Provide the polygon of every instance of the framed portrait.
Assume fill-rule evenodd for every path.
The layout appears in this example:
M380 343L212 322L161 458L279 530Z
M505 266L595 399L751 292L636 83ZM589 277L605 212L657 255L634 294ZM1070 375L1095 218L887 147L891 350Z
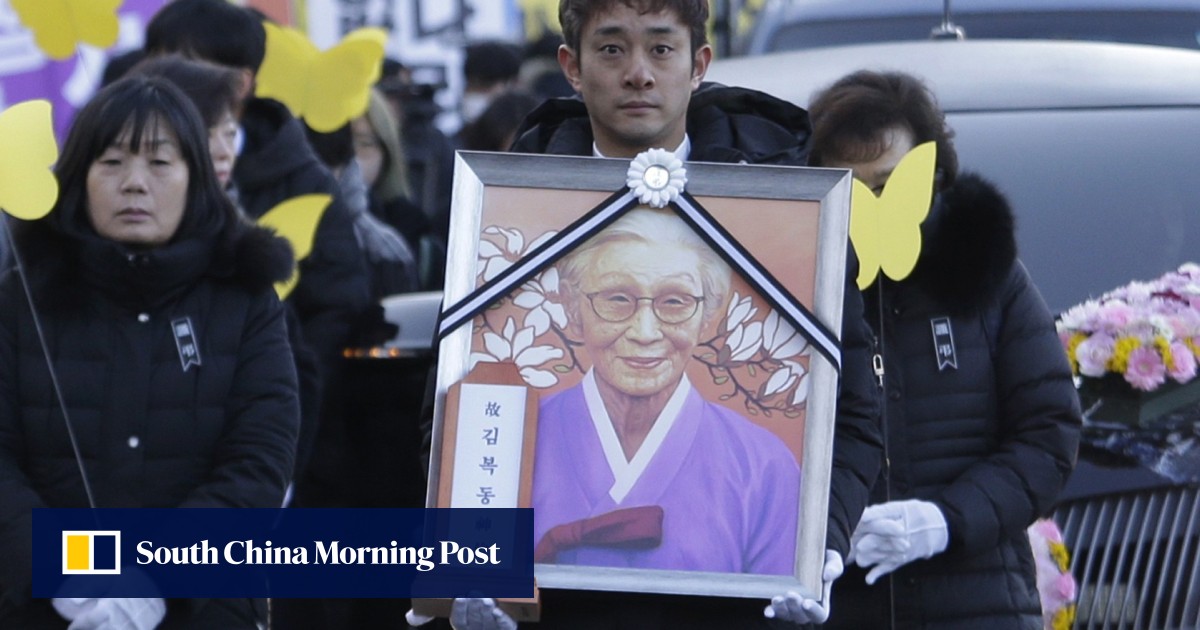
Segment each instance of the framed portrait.
M576 157L460 152L456 162L444 302L441 319L428 502L429 507L533 507L537 587L766 598L793 589L820 598L837 389L850 193L849 171L815 168L686 163L659 155L660 162Z

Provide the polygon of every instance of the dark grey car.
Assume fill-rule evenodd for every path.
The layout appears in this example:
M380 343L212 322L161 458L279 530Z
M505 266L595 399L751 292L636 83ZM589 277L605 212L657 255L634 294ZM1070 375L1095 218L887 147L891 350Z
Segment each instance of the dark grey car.
M1190 260L1200 260L1200 51L1129 45L1072 42L970 41L928 41L836 47L716 61L706 79L757 88L805 107L814 92L858 68L903 70L928 81L957 134L955 140L963 169L978 171L1001 186L1017 212L1020 253L1052 310L1058 311L1134 279L1151 279Z
M1145 44L1200 49L1200 0L951 0L952 20L970 40L987 38L1077 40ZM944 0L772 0L765 5L749 34L741 41L737 51L742 54L758 54L839 45L928 39L944 16Z

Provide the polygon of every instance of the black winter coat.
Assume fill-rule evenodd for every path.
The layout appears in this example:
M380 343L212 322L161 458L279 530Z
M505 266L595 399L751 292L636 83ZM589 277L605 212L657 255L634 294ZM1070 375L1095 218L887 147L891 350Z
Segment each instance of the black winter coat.
M827 547L847 555L851 533L867 503L868 490L878 474L882 447L878 424L877 388L870 366L870 332L863 318L862 300L853 283L857 275L857 258L851 255L848 266L842 328L843 373L840 382L828 528ZM804 165L811 128L806 110L761 92L706 83L694 92L688 108L687 132L691 143L690 161L787 165ZM622 595L620 603L601 596L584 597L564 592L562 606L552 603L544 607L542 627L585 628L744 628L777 626L762 617L765 600L743 600ZM512 151L587 156L592 155L593 140L586 108L580 99L572 98L547 101L526 118Z
M236 164L233 176L237 187L238 202L247 215L256 220L276 205L300 195L319 193L333 195L333 200L319 222L311 254L299 263L300 281L286 302L294 308L302 326L304 338L317 355L323 368L330 369L340 357L354 325L370 303L370 290L365 258L353 232L352 219L341 198L339 185L308 144L301 122L294 118L282 104L268 99L251 99L241 117L246 136L246 147Z
M887 468L872 493L872 503L914 498L933 502L947 518L950 545L945 552L900 568L892 578L896 628L1040 629L1042 625L1034 563L1025 529L1037 518L1048 513L1074 464L1081 425L1081 412L1068 364L1048 309L1016 255L1012 214L1006 201L992 185L976 176L964 174L938 199L922 228L924 248L913 274L904 281L871 285L864 293L869 321L882 341L886 377ZM832 628L859 628L868 619L886 618L888 587L886 578L867 588L862 571L855 569L834 583ZM939 359L935 352L934 325L945 317L950 329L938 341L952 339L953 351Z
M693 94L689 103L686 128L692 147L689 161L786 165L802 165L806 163L811 126L806 111L787 102L758 91L704 82ZM592 155L593 137L585 104L579 98L558 98L545 101L522 122L511 152L587 156Z
M291 474L298 427L297 385L281 305L271 284L288 276L293 265L287 244L264 230L242 225L228 244L206 237L180 241L139 253L93 235L68 237L38 226L23 234L19 243L57 377L98 507L279 507ZM0 281L0 628L62 628L66 625L45 600L30 600L32 508L89 506L19 275L11 272ZM254 628L254 601L232 600L170 600L162 628ZM171 322L189 317L201 362L184 370Z

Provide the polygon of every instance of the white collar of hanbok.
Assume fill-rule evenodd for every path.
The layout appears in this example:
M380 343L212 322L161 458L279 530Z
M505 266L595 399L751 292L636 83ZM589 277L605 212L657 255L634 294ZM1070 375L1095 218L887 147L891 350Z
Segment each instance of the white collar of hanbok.
M627 460L625 456L611 419L605 407L595 380L594 370L590 370L582 380L584 398L607 462L615 480L608 493L617 505L626 497L661 446L669 431L677 419L686 399L692 388L686 375L682 376L680 382L664 407L644 441L632 459Z

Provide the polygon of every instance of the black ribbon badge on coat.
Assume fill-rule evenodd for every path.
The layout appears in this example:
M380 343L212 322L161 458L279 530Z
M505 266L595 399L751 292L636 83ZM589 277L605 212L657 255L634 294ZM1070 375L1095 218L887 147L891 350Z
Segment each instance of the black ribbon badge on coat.
M182 369L185 373L192 365L201 366L201 359L194 329L189 316L172 320L171 325L181 363Z
M957 369L957 360L950 317L938 317L930 320L932 331L935 354L937 358L938 371L943 371L948 368Z

